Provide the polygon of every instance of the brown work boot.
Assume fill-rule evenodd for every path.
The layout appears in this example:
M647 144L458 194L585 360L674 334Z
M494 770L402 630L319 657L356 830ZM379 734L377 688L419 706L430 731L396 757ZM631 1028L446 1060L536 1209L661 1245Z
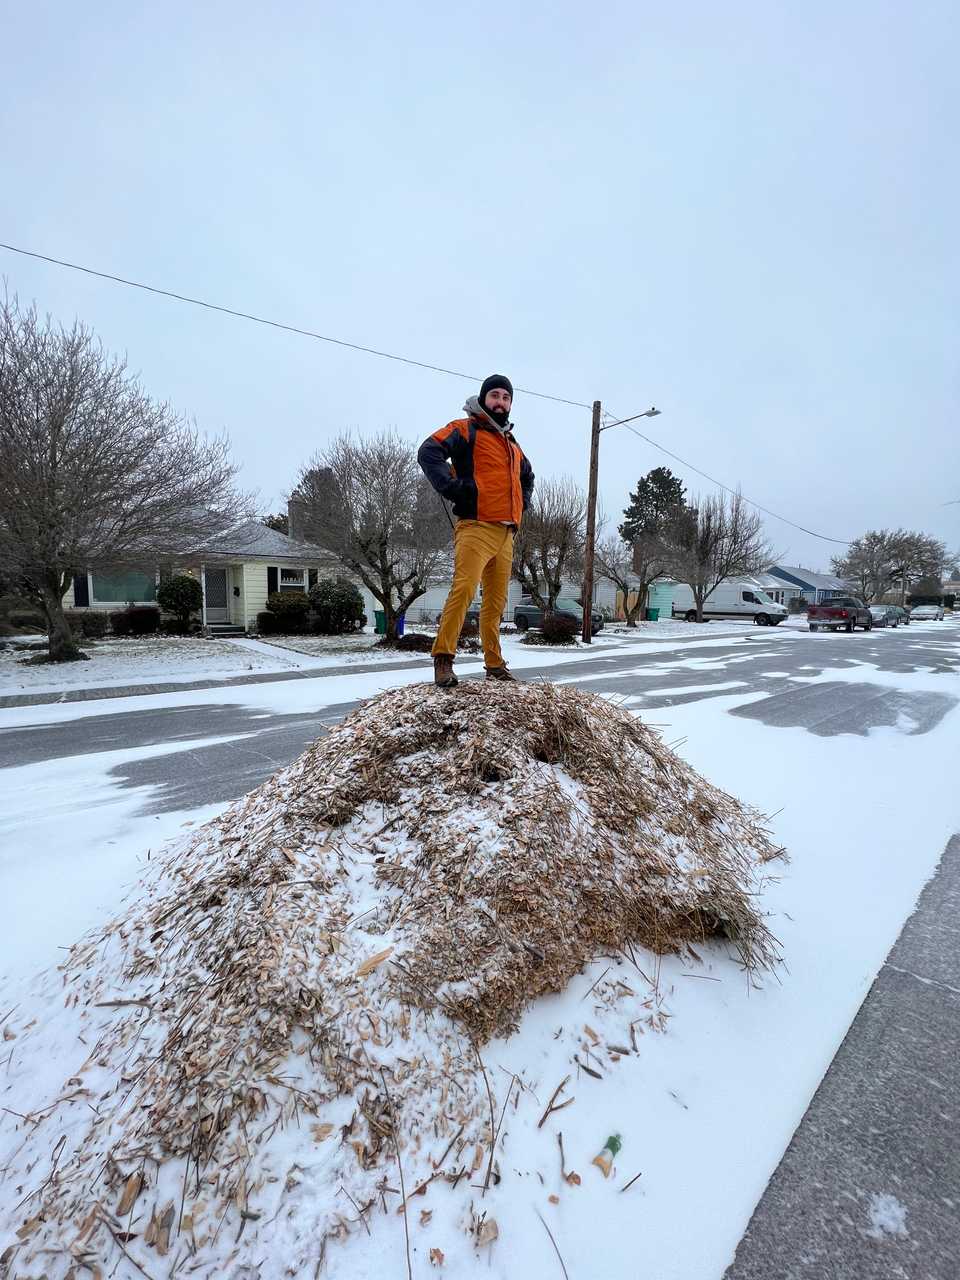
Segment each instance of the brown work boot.
M434 684L442 688L452 688L458 684L458 679L454 673L453 666L453 656L448 654L436 654L434 658Z
M498 681L517 682L517 679L511 672L506 664L496 667L486 667L486 679L491 680Z

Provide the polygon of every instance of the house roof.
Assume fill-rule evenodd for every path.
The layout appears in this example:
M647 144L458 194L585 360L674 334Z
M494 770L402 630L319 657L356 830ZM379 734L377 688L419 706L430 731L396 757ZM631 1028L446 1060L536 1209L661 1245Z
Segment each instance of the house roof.
M800 567L774 565L769 568L767 572L777 577L784 578L788 581L794 579L801 583L805 588L845 592L849 590L849 584L835 576L816 573Z
M766 572L754 574L754 581L764 590L780 590L792 588L799 591L800 589L799 585L788 583L783 579L775 576L772 573Z
M257 519L251 519L209 542L203 549L204 553L246 559L253 558L315 563L328 561L332 558L318 546L293 539L286 535L270 528Z

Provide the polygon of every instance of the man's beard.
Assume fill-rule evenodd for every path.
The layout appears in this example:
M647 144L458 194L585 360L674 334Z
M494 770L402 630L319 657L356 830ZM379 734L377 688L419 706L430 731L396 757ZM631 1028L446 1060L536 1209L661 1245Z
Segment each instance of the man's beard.
M504 428L508 425L509 419L509 411L501 408L485 408L485 412L501 427Z

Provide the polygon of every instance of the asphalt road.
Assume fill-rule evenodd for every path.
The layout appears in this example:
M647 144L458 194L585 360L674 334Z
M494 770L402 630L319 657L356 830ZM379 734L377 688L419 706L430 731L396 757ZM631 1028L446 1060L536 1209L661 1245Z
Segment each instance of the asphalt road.
M960 840L953 841L859 1012L757 1208L726 1278L735 1280L960 1280L960 1146L956 1139L960 1110L960 928ZM752 696L728 713L825 737L843 733L860 736L879 726L895 726L905 735L927 734L960 702L960 627L950 621L888 632L813 635L757 630L731 644L709 636L671 651L600 654L594 660L525 670L524 677L574 681L585 689L641 700L644 714L655 721L657 709L731 694ZM62 722L0 731L0 788L5 767L175 743L196 743L196 748L120 762L107 775L122 788L144 788L141 813L148 815L185 810L238 797L296 758L309 743L357 705L349 702L314 712L279 714L242 705L243 690L224 687L221 703L122 709ZM941 676L939 689L892 688L875 677L848 683L839 677L862 663L880 672ZM879 1191L893 1194L885 1212L893 1227L872 1235L862 1227ZM948 792L954 763L944 760L944 788ZM902 1236L895 1228L900 1210L910 1227Z
M821 736L852 732L864 736L873 727L898 725L906 733L924 733L936 726L960 698L958 628L951 622L872 633L804 635L758 629L736 643L689 644L666 655L662 651L604 654L587 661L524 670L524 679L573 680L587 690L642 698L645 712L733 692L765 695L731 714L755 718L773 726L800 727ZM242 691L224 690L222 703L109 711L99 715L18 729L0 730L0 769L47 760L170 743L242 735L238 740L117 764L109 774L120 786L153 788L143 810L149 814L188 809L238 798L297 757L308 744L357 705L354 701L314 711L277 714L242 705ZM876 664L881 671L943 673L944 692L906 692L867 682L824 681L796 686L784 676L818 677L824 670L851 667L861 663ZM694 668L673 666L678 658L698 661Z

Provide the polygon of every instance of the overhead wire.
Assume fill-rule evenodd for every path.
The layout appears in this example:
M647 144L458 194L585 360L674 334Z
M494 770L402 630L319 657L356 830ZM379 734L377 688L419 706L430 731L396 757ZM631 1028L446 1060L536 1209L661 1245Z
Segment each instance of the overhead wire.
M482 382L482 375L473 375L323 334L291 324L275 320L155 286L1 242L0 249L53 264L113 282L238 318L385 359L474 382ZM519 386L516 390L530 396L589 410L590 404Z
M0 241L0 249L153 294L341 347L411 366L474 382L481 382L481 377L317 332L298 326L138 281ZM628 430L651 446L730 494L738 492L710 475L630 425L634 418L606 422L607 426L626 425ZM817 539L841 545L849 545L850 540L837 539L817 533L741 495L753 507L774 519ZM591 409L591 404L524 387L516 387L517 392L533 397L582 409ZM611 412L604 410L604 419L616 418Z
M820 540L840 545L849 546L852 540L837 539L815 532L767 508L713 477L632 426L629 418L605 424L609 426L625 425L629 431L653 447L729 494L740 497L751 506L769 516L795 529ZM604 416L613 418L618 415L604 412Z

